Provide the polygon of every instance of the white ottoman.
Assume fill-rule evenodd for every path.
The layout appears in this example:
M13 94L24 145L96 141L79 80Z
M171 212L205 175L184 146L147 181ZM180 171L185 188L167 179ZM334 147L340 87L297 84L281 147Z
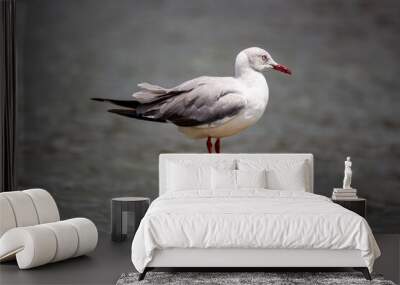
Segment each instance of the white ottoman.
M53 199L49 193L42 189L31 189L31 190L8 192L0 193L0 212L1 216L0 227L0 261L10 260L16 258L18 265L20 269L27 269L45 264L83 255L95 249L98 239L98 233L95 225L89 220L85 218L77 218L61 221L59 221L59 215L57 207Z

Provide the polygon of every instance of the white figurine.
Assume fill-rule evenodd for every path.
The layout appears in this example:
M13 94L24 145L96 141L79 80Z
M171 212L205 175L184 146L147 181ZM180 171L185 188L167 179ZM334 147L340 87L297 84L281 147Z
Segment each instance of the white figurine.
M352 189L351 185L352 173L352 168L351 170L352 163L350 159L352 158L348 157L347 158L344 164L345 164L344 176L343 185L343 189Z

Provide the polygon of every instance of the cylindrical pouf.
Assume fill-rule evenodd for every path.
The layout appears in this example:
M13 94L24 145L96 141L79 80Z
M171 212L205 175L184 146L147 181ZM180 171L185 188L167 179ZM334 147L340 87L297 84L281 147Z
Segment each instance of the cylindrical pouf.
M150 198L140 197L121 197L117 198L113 198L111 201L111 236L113 241L121 241L125 240L129 236L133 236L138 228L141 220L145 214L149 206L150 202Z

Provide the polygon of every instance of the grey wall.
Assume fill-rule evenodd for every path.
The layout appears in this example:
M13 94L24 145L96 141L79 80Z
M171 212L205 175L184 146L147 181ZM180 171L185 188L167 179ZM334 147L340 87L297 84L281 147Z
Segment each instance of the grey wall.
M266 113L258 124L240 135L223 140L223 152L312 152L315 156L316 192L328 196L334 186L341 186L344 157L353 156L354 184L361 196L368 198L368 220L376 232L400 232L400 115L400 63L400 1L394 1L208 1L128 1L18 0L18 59L19 65L18 116L18 184L20 188L43 187L52 192L58 202L63 217L86 216L94 220L101 229L108 230L110 197L125 195L157 197L157 154L167 152L205 152L205 142L187 140L171 126L133 120L106 113L107 106L88 100L92 97L129 98L139 82L148 81L169 87L199 75L232 75L235 53L248 46L258 46L269 50L276 60L289 66L295 73L290 77L272 71L266 74L270 87L270 101Z

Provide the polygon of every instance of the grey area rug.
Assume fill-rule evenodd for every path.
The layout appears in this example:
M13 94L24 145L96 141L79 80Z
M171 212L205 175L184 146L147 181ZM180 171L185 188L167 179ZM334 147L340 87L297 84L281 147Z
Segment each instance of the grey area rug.
M122 274L115 285L132 285L141 284L139 285L154 284L160 285L167 284L175 285L194 284L211 284L215 285L248 284L286 285L299 284L326 284L331 285L362 284L396 285L392 281L384 280L382 276L378 275L373 275L373 281L366 280L361 273L357 272L277 272L187 272L148 272L144 280L138 282L138 273L132 273Z

